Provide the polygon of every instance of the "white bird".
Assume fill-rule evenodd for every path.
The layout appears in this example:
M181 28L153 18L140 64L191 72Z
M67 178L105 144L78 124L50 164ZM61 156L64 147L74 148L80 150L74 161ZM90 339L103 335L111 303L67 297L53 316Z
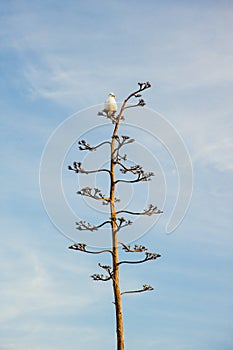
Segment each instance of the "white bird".
M117 110L117 104L115 98L116 98L115 94L111 92L112 93L109 93L107 100L106 100L104 105L104 109L103 111L110 117L114 115Z

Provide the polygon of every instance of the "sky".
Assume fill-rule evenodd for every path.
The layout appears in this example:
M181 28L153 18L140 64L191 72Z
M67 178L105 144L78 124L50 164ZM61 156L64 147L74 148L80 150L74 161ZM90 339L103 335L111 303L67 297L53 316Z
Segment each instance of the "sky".
M152 194L163 207L164 213L159 221L145 232L144 221L137 224L136 244L143 244L162 256L154 262L122 268L121 282L123 290L140 288L144 284L152 284L155 291L123 296L126 349L195 350L233 350L233 291L232 184L233 162L232 119L233 106L232 101L232 39L233 7L231 1L134 1L52 0L44 1L9 0L0 2L0 66L1 74L0 91L1 121L1 230L0 263L1 277L0 300L0 350L115 349L115 327L113 298L110 284L94 282L88 276L98 272L98 262L108 263L107 257L92 256L69 250L69 246L75 239L75 234L69 239L51 221L44 207L40 192L39 177L42 154L50 136L73 115L78 120L77 139L87 125L86 110L93 112L93 130L89 127L87 134L88 141L100 141L108 136L112 126L106 120L96 116L96 109L100 108L110 91L114 91L119 103L136 88L139 81L151 81L152 87L143 94L149 109L157 116L161 115L181 137L191 157L193 173L193 190L191 202L182 222L171 234L166 234L166 226L175 203L178 185L176 162L161 143L136 128L122 124L122 135L126 132L139 140L133 152L133 143L128 149L132 162L142 162L148 170L157 170L151 185L134 184L143 188L119 189L119 195L123 197L122 206L137 208ZM92 219L91 208L95 221L107 214L76 195L77 177L65 170L70 161L82 158L73 143L68 150L61 170L64 191L68 204L76 214ZM48 189L54 196L54 210L60 206L53 186L59 174L50 172L48 176ZM142 128L154 130L158 126L145 124L147 110L140 109L141 119L135 114ZM96 154L88 159L90 166L94 162L105 164L103 153ZM103 179L89 177L88 181L94 180L103 186L107 184ZM65 215L59 211L60 220L65 222ZM127 237L127 227L121 237Z

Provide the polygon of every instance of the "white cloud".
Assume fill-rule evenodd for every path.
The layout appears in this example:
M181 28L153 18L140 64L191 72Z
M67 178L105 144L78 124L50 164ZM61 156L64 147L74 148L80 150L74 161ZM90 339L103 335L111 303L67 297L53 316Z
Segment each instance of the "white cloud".
M161 31L161 36L158 35L160 21L156 23L146 6L144 10L148 19L143 30L155 33L152 42L144 39L145 32L141 33L141 27L133 25L139 21L141 14L136 10L130 18L123 15L120 22L113 21L111 31L104 31L102 25L98 31L92 31L81 17L69 16L69 22L65 19L64 14L57 11L44 13L40 11L36 13L33 9L8 16L4 23L4 40L6 47L14 48L21 58L23 65L23 73L30 87L31 96L47 98L62 104L71 104L78 100L97 103L110 82L118 89L135 75L150 77L169 90L187 89L224 83L232 81L233 77L231 72L232 52L229 48L230 38L230 31L229 27L230 17L228 9L224 8L219 9L217 20L215 10L209 10L206 17L200 17L198 8L182 8L178 6L167 13L167 9L160 8L159 13L168 17L171 21L172 31L166 27ZM113 44L108 53L104 56L104 43L109 40L113 43L117 44L114 32L122 32L122 28L127 28L127 33L133 41L138 37L138 45L141 45L141 58L137 61L131 60L131 56L136 54L135 49L128 46L124 39L118 46L127 53L124 58L116 59L116 51ZM98 100L88 99L89 92L94 90ZM112 55L111 66L108 58ZM85 32L81 30L82 26L86 28ZM129 10L126 5L125 11ZM225 17L226 21L220 19ZM217 27L213 27L215 22Z
M106 288L97 288L96 284L89 278L90 274L96 269L95 259L89 259L80 253L79 263L75 261L77 257L77 253L66 249L70 242L66 241L63 251L59 252L67 258L62 260L58 254L59 248L59 239L54 238L50 225L43 226L42 222L37 228L42 233L40 240L46 239L49 246L55 250L48 252L40 247L38 230L35 235L30 234L33 229L34 225L29 219L25 224L17 217L11 220L9 218L2 219L2 225L4 232L8 232L8 237L2 242L1 249L1 279L2 287L0 291L1 308L0 321L3 327L7 327L8 323L19 320L31 314L38 315L48 315L52 316L58 314L79 314L81 318L88 308L94 307L98 302L100 295L108 300L109 293ZM15 227L17 221L17 231L9 231L10 226ZM54 239L54 246L52 243Z
M71 251L59 250L59 240L57 239L52 247L53 234L47 236L47 244L51 246L49 252L39 247L36 236L30 236L30 231L18 223L18 230L1 244L1 286L0 295L1 313L0 317L1 331L1 349L7 350L12 348L19 350L26 348L35 350L41 348L50 350L54 349L53 341L57 344L57 338L61 339L55 348L64 349L67 338L78 339L80 346L92 349L95 343L101 345L101 327L88 321L91 314L95 317L100 311L104 314L109 305L111 309L111 287L103 284L101 288L89 278L91 272L95 271L95 259L87 259L81 254ZM112 344L111 336L105 335L107 343ZM70 345L71 350L76 347L76 343ZM4 221L2 227L7 228ZM41 225L39 230L43 230ZM41 344L38 348L36 344ZM43 240L44 232L41 238Z
M102 102L106 93L114 89L120 101L138 79L151 79L157 86L147 93L159 103L156 93L164 98L164 106L171 109L171 119L186 140L194 160L222 171L232 171L232 110L229 87L232 80L231 67L232 53L230 43L230 12L223 3L217 7L214 5L204 11L200 4L186 7L176 4L155 6L156 12L144 4L133 9L129 4L121 5L117 1L107 3L115 18L109 16L109 22L103 21L102 8L91 8L92 13L97 13L98 17L90 16L85 4L81 12L76 12L66 3L62 12L60 1L48 10L41 1L31 3L20 1L15 3L14 10L6 11L3 17L1 48L8 62L8 54L14 63L9 60L10 73L8 77L24 87L16 97L15 106L23 109L8 115L9 122L7 126L13 132L6 136L7 151L1 160L5 165L4 204L9 204L10 215L7 224L2 220L4 239L1 245L1 279L2 287L0 291L1 310L0 319L3 339L0 346L4 350L42 349L49 350L69 348L76 349L78 344L80 348L102 349L103 337L107 348L111 348L114 342L114 325L111 286L95 284L87 277L96 270L95 259L88 260L70 251L68 257L59 246L59 240L45 213L44 218L36 203L39 199L38 193L35 157L43 150L41 146L53 125L49 120L42 128L40 121L35 125L39 111L31 118L23 116L28 105L22 106L19 101L26 88L30 97L43 103L46 99L58 105L78 109ZM182 252L191 247L193 242L187 239L185 247L177 238L169 246L163 238L163 261L168 261L168 257L175 253L176 265L173 259L164 267L157 266L156 279L170 295L174 287L170 277L180 272L181 283L176 285L177 297L180 301L180 329L171 316L174 332L167 337L167 319L172 315L167 300L174 300L174 295L168 297L160 291L155 298L162 300L163 309L160 304L154 313L156 321L150 325L161 325L160 333L153 338L149 332L149 345L152 350L156 345L167 350L172 342L173 347L188 349L189 342L183 339L183 327L186 318L190 321L187 336L193 335L193 320L204 319L202 309L188 315L184 311L183 301L188 309L193 306L183 287L191 289L186 280L191 276L206 289L200 297L213 311L213 305L224 306L225 315L230 297L224 289L230 279L227 246L230 252L230 236L221 233L229 230L230 206L224 207L221 184L222 178L219 173L217 179L205 177L208 186L198 183L202 192L201 200L206 206L200 214L200 200L193 206L191 220L196 231L197 249L182 257ZM204 257L210 244L203 245L203 241L209 243L214 241L217 252L209 257L219 265L219 291L215 287L216 273L211 266L202 267L199 261L201 253ZM132 314L128 318L128 330L135 338L132 348L139 344L143 347L146 339L139 334L148 330L143 326L135 337L135 306L132 301ZM137 275L129 274L121 285L126 288L151 281L151 269ZM212 315L205 313L206 328L198 333L197 342L213 340L211 323ZM224 321L216 320L216 341L222 341L218 348L224 347L224 340L230 333ZM142 305L149 310L156 305L156 300L151 304L142 297ZM112 315L111 321L101 324L100 317ZM213 218L219 198L222 206ZM103 49L110 41L109 52ZM157 234L156 241L157 246L161 234ZM187 232L191 221L186 222ZM211 278L211 285L205 277ZM106 306L112 310L103 311ZM180 330L180 337L174 334ZM6 202L11 195L11 203ZM149 241L154 242L154 234ZM215 196L209 195L213 191Z
M202 162L207 163L212 163L218 170L223 171L233 171L233 144L232 139L228 138L225 137L224 139L220 139L219 141L214 143L214 142L208 145L201 151L196 156L196 158L201 160Z
M222 109L220 104L216 109L214 104L204 108L201 106L197 106L195 112L192 111L192 105L189 110L181 108L180 112L175 111L174 115L175 115L178 127L181 133L186 141L191 154L192 160L194 163L199 162L203 165L208 165L212 166L219 171L233 171L233 149L232 136L233 128L231 114L232 107L231 105L231 101L228 101Z

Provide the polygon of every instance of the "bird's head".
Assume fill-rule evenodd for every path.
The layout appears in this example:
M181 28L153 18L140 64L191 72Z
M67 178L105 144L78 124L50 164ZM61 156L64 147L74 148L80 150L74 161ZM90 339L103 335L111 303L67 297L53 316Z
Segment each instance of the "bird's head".
M116 95L114 93L110 92L109 95L110 96L116 98Z

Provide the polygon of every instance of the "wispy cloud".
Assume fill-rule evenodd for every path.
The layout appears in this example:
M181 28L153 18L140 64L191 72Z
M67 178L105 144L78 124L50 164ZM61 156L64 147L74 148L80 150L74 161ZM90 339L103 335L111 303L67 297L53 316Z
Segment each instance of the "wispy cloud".
M55 12L28 11L12 14L5 22L3 43L10 48L14 48L21 58L24 65L23 71L28 82L33 96L48 98L60 103L71 103L77 100L77 93L84 99L96 85L101 85L101 90L107 87L110 81L118 88L124 82L132 78L132 73L141 76L148 76L173 90L180 89L188 89L215 84L231 82L233 77L231 73L232 52L229 48L230 38L230 14L227 8L218 9L218 19L216 23L216 12L209 10L207 17L200 17L199 9L191 7L190 9L174 5L169 13L166 8L160 8L159 12L163 15L165 11L173 26L172 32L165 26L161 32L159 17L157 22L153 20L154 16L145 7L144 11L148 19L144 29L147 33L155 33L150 41L144 40L144 31L141 33L139 24L141 13L135 11L130 18L123 14L119 24L110 13L112 25L109 31L101 24L99 30L93 32L91 24L77 14L77 20L73 15L69 17L69 21L65 21L63 13ZM124 39L118 43L114 33L122 32L122 28L126 28L133 42L138 41L139 49L139 59L131 61L131 55L137 55L137 51L130 48ZM130 55L117 59L121 49ZM111 41L110 52L105 50L105 41ZM147 62L145 67L140 60L141 50L143 62ZM192 25L188 22L187 18L191 18ZM83 25L87 31L80 30ZM116 7L117 15L121 10ZM119 49L119 53L115 48L116 44ZM119 80L119 72L121 72L121 80ZM81 7L81 13L86 11ZM182 29L186 24L186 31ZM112 55L112 62L108 61ZM123 10L128 10L126 5ZM94 91L98 98L98 92Z
M34 11L33 6L29 10L24 6L20 11L7 16L4 24L4 38L2 47L14 49L22 63L22 75L26 83L28 95L33 99L40 98L50 100L58 104L78 108L101 102L108 91L113 89L125 92L123 87L128 86L134 76L149 78L157 83L164 95L170 98L189 91L195 94L197 106L200 102L200 96L209 95L213 89L218 90L219 98L219 105L218 114L214 110L215 116L213 121L211 101L205 101L208 111L199 111L200 115L196 118L195 114L191 120L190 106L176 99L176 110L180 108L182 120L181 130L186 138L193 140L194 158L213 165L220 171L232 170L232 154L229 125L232 111L230 100L226 102L226 97L230 97L228 85L233 82L232 68L231 70L233 53L229 45L230 41L230 31L231 13L227 7L218 8L217 16L215 7L207 10L203 4L205 16L200 16L200 8L193 6L189 8L175 4L167 14L167 8L160 7L159 11L163 16L166 12L167 20L173 28L172 33L169 27L160 28L161 22L158 17L158 22L153 20L154 16L145 7L144 11L148 19L142 34L140 30L140 25L134 25L140 22L141 11L136 11L129 17L123 14L120 23L114 20L108 32L101 23L99 30L93 32L91 23L84 22L86 17L72 16L68 22L60 11L54 12ZM138 57L137 48L130 48L124 38L119 44L114 33L121 32L124 27L133 42L138 42L140 55L139 59L131 60L132 55ZM144 39L145 32L154 33L149 41ZM110 50L106 53L105 46L106 41L111 41ZM121 49L125 51L124 58L115 59L120 56ZM78 9L85 14L85 5ZM127 13L128 7L121 5ZM80 30L83 25L87 31ZM222 114L226 120L224 125ZM186 120L188 114L189 126ZM116 7L117 14L120 9ZM147 63L142 64L141 59ZM209 133L205 132L207 126Z
M108 288L100 288L88 277L96 264L81 255L77 264L77 254L71 251L65 252L66 258L62 261L56 253L59 248L59 240L54 241L53 254L39 248L40 244L35 236L31 236L30 244L28 244L28 238L33 227L30 230L18 220L18 236L12 235L13 240L5 240L1 246L1 281L2 287L0 292L1 306L1 313L0 317L2 346L6 349L14 348L20 333L22 339L16 348L30 347L30 349L38 349L36 345L38 339L41 348L52 349L52 344L49 340L52 333L55 339L62 333L61 341L57 348L64 348L63 338L73 337L74 332L79 339L79 343L91 347L94 341L101 345L101 333L97 327L87 322L89 315L95 313L111 304L111 295ZM103 297L107 303L101 306L99 302ZM47 242L50 242L51 234L48 229ZM12 335L12 328L17 328L16 332ZM106 336L106 341L112 343L111 339ZM4 230L8 230L4 222L3 222ZM11 331L11 337L7 336Z
M233 148L232 137L231 137L233 129L231 114L232 107L230 100L225 99L225 106L217 105L214 103L207 108L203 108L201 99L199 106L195 107L195 112L192 111L192 108L186 111L183 107L179 113L175 112L177 122L177 126L184 136L191 153L192 159L194 163L199 162L203 165L208 165L212 166L219 171L232 171L233 157Z
M48 269L49 263L47 259L46 263L42 256L31 249L22 241L14 242L5 247L5 251L10 252L9 259L5 253L1 265L4 273L4 267L7 271L11 271L9 275L4 275L4 287L1 291L2 310L0 319L3 323L10 320L18 319L28 313L43 310L52 313L56 312L57 305L63 309L73 308L75 304L80 313L89 305L93 303L85 294L81 298L81 288L83 288L83 283L80 289L79 298L77 298L75 291L70 291L69 295L65 299L63 292L66 288L64 280L56 280L52 271ZM72 268L74 279L82 278L86 271L83 265L82 268ZM59 266L52 266L53 269L62 270L68 269L67 262L61 266L58 261ZM11 259L12 254L17 257L17 262ZM55 259L52 265L57 264ZM14 288L10 287L13 281Z
M148 282L157 288L154 294L124 299L128 346L152 349L156 347L191 350L205 346L210 349L232 349L229 306L231 302L232 286L230 281L231 247L231 209L230 178L232 170L232 98L230 88L233 78L231 71L232 52L231 39L232 6L228 1L198 2L186 5L183 1L153 2L133 5L117 1L102 0L101 7L90 0L84 2L38 1L30 2L24 0L3 2L1 14L1 40L0 49L3 55L3 75L6 79L0 88L7 100L5 104L1 101L3 124L1 142L4 147L1 176L3 205L1 222L3 237L0 249L1 288L0 297L1 349L8 350L55 350L83 348L101 350L113 346L115 331L111 287L105 284L93 283L88 276L96 271L97 258L89 259L66 248L70 244L54 229L42 208L38 183L39 159L48 136L63 118L63 111L74 111L101 103L109 91L115 91L120 102L138 80L151 80L153 88L147 92L149 106L158 108L178 129L188 146L194 162L195 188L191 210L179 230L180 237L165 237L161 223L142 240L163 255L155 269L150 265L132 271L131 266L123 273L122 287L128 289ZM171 177L172 167L166 164L165 153L147 140L152 152L164 161L166 173ZM130 205L141 209L142 198L137 191ZM136 222L131 229L140 232L145 226ZM161 177L156 177L154 183L157 190L161 190ZM145 167L151 171L151 162L144 157ZM46 179L52 191L53 176ZM128 232L123 230L121 234L124 240ZM170 197L175 189L171 182ZM158 193L151 191L156 202ZM47 117L47 107L53 111Z

